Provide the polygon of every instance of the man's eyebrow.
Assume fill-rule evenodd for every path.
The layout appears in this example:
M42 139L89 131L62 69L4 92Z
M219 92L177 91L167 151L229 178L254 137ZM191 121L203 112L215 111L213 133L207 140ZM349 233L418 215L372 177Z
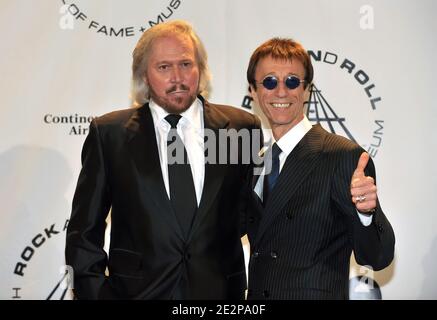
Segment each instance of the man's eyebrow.
M171 60L159 60L154 63L157 64L161 64L165 63L168 64L184 62L193 62L194 60L190 58L181 58L183 59Z

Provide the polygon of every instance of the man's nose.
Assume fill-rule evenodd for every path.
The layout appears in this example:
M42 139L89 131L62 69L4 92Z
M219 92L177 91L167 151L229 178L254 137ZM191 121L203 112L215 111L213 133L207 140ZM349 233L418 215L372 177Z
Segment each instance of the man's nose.
M171 80L173 83L177 83L181 82L182 78L182 74L178 67L174 68L173 69L171 73Z
M288 93L289 89L286 86L284 82L285 81L280 81L279 80L278 85L275 89L275 94L279 97L284 97L288 95Z

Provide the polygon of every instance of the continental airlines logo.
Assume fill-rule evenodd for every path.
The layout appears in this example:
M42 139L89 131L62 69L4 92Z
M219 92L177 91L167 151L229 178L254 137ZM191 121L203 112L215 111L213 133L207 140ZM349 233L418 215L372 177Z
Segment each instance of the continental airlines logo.
M43 116L43 122L48 125L53 126L60 126L64 128L66 134L75 136L80 135L87 135L89 130L89 125L94 118L93 116L87 115L80 115L76 113L74 114L56 114L48 113Z
M309 50L308 52L313 62L315 73L313 83L309 89L309 98L306 104L306 115L313 124L320 123L328 131L345 137L361 145L372 157L376 156L382 145L385 126L385 122L379 111L382 106L382 98L377 86L367 71L358 63L351 59L343 57L337 53L319 50ZM245 96L241 107L251 108L252 100L251 96Z
M60 14L59 27L65 30L73 30L78 26L87 28L90 31L102 36L118 38L126 38L141 35L144 31L153 26L174 17L175 13L179 10L183 0L169 0L141 1L133 5L128 2L120 1L112 1L98 10L92 9L96 7L93 2L82 0L60 0L61 4L59 11ZM137 23L132 22L136 19Z

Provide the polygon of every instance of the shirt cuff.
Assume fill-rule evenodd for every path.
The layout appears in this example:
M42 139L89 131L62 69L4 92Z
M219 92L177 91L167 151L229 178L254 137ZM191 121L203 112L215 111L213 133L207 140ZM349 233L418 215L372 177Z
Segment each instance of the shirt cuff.
M368 215L360 213L357 209L357 213L362 224L367 227L368 226L372 223L373 215L374 214Z

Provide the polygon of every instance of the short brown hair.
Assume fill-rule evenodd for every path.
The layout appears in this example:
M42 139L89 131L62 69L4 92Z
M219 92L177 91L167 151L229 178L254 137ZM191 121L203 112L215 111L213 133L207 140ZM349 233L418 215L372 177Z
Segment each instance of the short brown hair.
M291 61L296 59L302 63L305 69L304 88L305 88L312 82L313 76L313 67L309 56L307 52L300 43L297 42L292 39L275 37L261 44L253 53L250 59L247 71L247 79L250 85L252 85L256 90L256 82L255 75L257 66L260 60L269 56L276 60L286 60Z

